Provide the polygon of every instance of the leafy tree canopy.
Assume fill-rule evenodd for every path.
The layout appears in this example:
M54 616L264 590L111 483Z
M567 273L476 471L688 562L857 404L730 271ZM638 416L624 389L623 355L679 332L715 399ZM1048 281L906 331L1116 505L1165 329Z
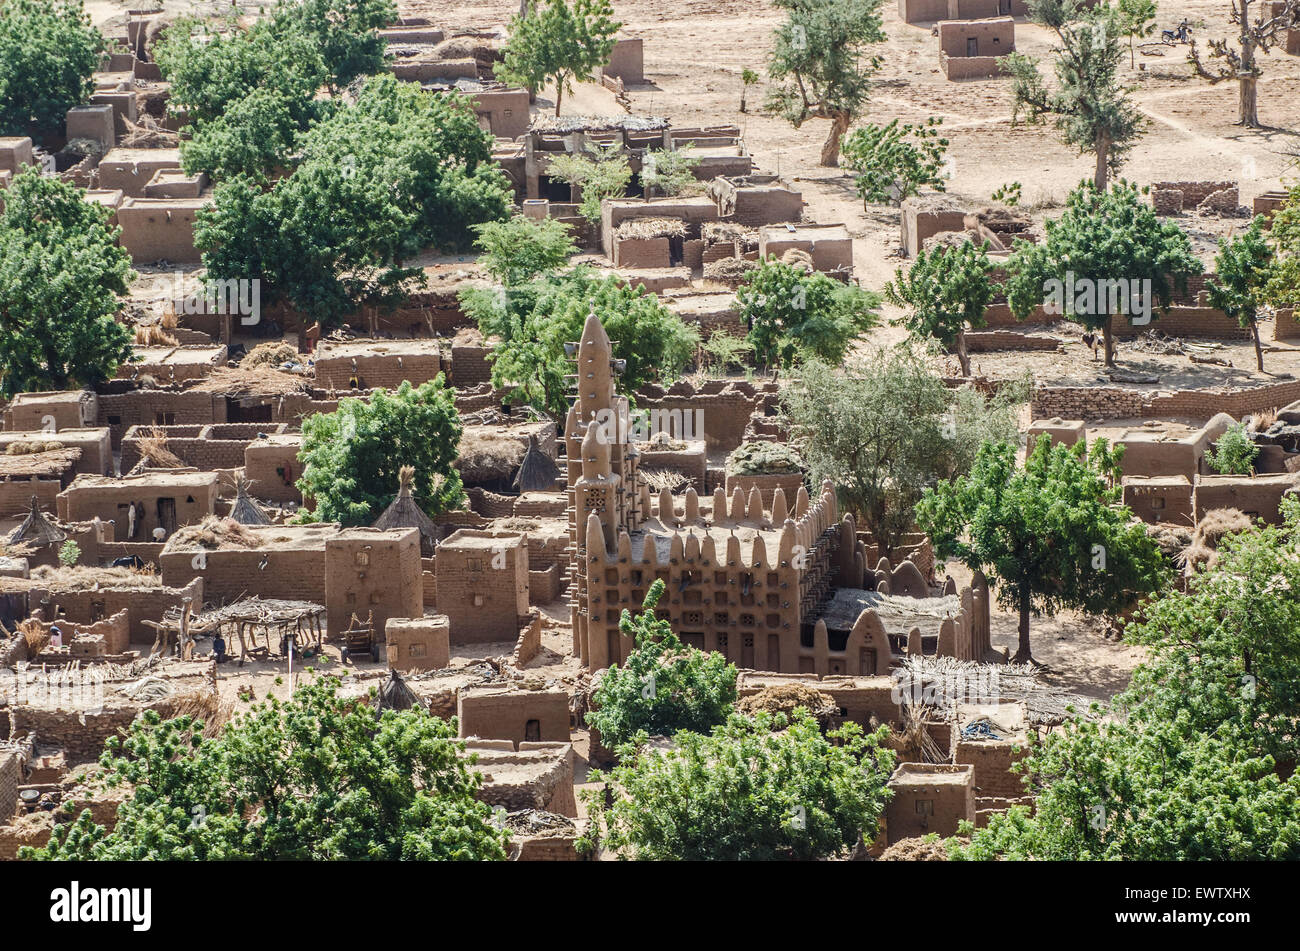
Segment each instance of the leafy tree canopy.
M1256 353L1258 371L1263 372L1263 351L1258 327L1259 307L1266 302L1266 288L1273 274L1274 254L1264 231L1265 219L1262 215L1254 218L1247 229L1223 241L1215 258L1215 277L1207 283L1210 305L1221 310L1251 331Z
M579 212L589 223L596 224L600 222L602 213L601 202L607 198L621 198L625 196L632 176L630 165L620 146L614 145L603 147L598 145L586 153L564 153L551 156L547 170L550 176L566 182L579 190Z
M415 388L406 380L396 391L376 390L368 401L356 397L342 399L336 412L307 417L302 424L303 445L298 458L306 465L297 487L316 504L309 518L318 521L336 521L348 526L372 524L396 497L400 467L408 465L415 467L414 496L424 511L432 517L463 504L464 497L459 473L454 466L462 430L453 395L440 376Z
M937 128L942 123L941 119L932 117L922 125L900 124L896 118L883 126L868 123L855 129L844 137L842 148L848 167L855 173L855 186L866 207L869 203L891 203L897 205L905 198L918 194L921 187L930 186L941 192L945 187L943 167L948 140L940 137Z
M189 716L163 721L155 711L146 711L123 736L109 738L101 761L107 786L131 785L131 796L120 808L113 831L96 824L89 810L57 829L48 846L24 857L52 860L181 861L260 860L504 860L507 835L492 822L490 807L473 797L481 782L456 735L456 723L431 716L419 709L377 712L362 700L339 697L335 678L323 678L298 689L290 701L272 699L254 706L212 738L204 738L203 724Z
M672 383L693 358L699 339L699 333L662 305L657 296L622 280L581 266L566 273L509 288L505 294L495 290L472 289L461 293L462 306L486 337L499 337L502 341L492 353L494 385L518 387L513 397L563 420L569 404L566 376L572 373L572 365L565 355L564 344L579 340L587 316L593 311L601 320L614 344L614 357L626 361L619 386L629 393L650 382Z
M505 221L486 222L472 227L478 236L474 244L480 252L478 263L488 273L507 287L525 283L556 271L578 250L567 225L551 217L533 219L520 214Z
M736 296L741 316L748 329L747 339L753 348L757 361L766 366L790 366L798 360L813 358L834 364L842 360L851 342L865 331L877 325L880 296L837 281L820 272L809 272L802 268L770 258L761 262L758 268L748 273Z
M1112 317L1117 313L1131 313L1143 298L1152 309L1167 309L1175 286L1185 286L1187 277L1203 270L1186 233L1173 221L1162 221L1135 186L1121 180L1105 191L1085 182L1069 194L1065 210L1059 218L1046 222L1046 238L1040 245L1018 240L1007 266L1006 294L1013 312L1020 320L1049 302L1051 281L1063 289L1063 313L1092 330L1100 329L1104 332L1107 366L1113 363Z
M1146 121L1130 97L1131 89L1119 83L1118 70L1122 55L1121 39L1133 22L1106 4L1089 6L1085 0L1029 0L1029 18L1053 32L1059 45L1053 47L1056 85L1050 88L1040 73L1037 60L1016 51L1006 57L1007 68L1014 80L1013 123L1024 113L1032 124L1050 115L1064 142L1096 157L1094 185L1104 191L1112 172L1118 170L1143 128Z
M563 96L567 92L572 93L574 81L588 81L594 69L608 64L621 23L613 19L613 9L608 0L527 0L526 14L512 19L501 63L496 72L498 79L522 86L535 93L546 82L554 82L556 89L555 115L559 117Z
M591 781L607 783L608 801L594 788L583 793L591 823L586 848L605 847L622 858L644 860L809 860L847 854L863 838L872 839L890 794L886 784L894 764L894 753L884 745L889 727L867 735L853 722L825 735L805 709L797 708L793 715L760 713L752 719L736 714L708 736L686 731L677 734L670 749L645 748L643 734L619 749L620 764L609 773L593 772Z
M490 162L491 137L483 131L463 98L429 93L389 76L368 79L352 104L322 120L300 139L301 161L293 173L269 188L241 175L217 186L214 204L199 213L195 244L203 250L203 262L213 279L260 279L264 304L292 305L330 326L363 305L393 306L422 284L423 272L404 263L430 245L445 251L468 246L473 224L506 218L511 196L502 172Z
M993 266L987 252L987 245L967 241L955 247L939 246L929 252L919 251L909 271L897 268L894 281L886 285L885 296L893 304L911 309L909 315L898 321L917 337L931 339L946 347L955 347L964 375L970 376L970 362L965 343L965 331L985 326L985 313L993 294L993 284L990 276Z
M587 724L599 730L602 743L610 747L629 742L637 733L670 736L684 730L702 733L726 721L736 697L736 668L719 652L706 652L684 645L674 633L669 622L655 617L654 610L666 587L663 580L655 580L644 602L642 614L634 618L624 609L620 621L620 634L634 639L636 645L624 665L611 664L593 695L593 710L586 715Z
M82 191L57 179L44 177L37 168L29 167L17 174L4 194L4 210L0 215L0 394L62 388L109 379L132 354L132 331L114 319L133 276L129 255L116 241L120 229L109 228L107 209L84 201Z
M1254 461L1259 452L1259 448L1250 437L1242 424L1236 423L1229 427L1206 454L1206 461L1214 471L1223 474L1248 475L1252 473Z
M1016 465L1016 448L1009 443L981 445L969 475L938 483L916 506L917 521L942 557L956 557L973 570L983 570L996 588L1000 604L1020 613L1020 640L1016 662L1030 662L1030 615L1052 615L1066 606L1094 614L1122 611L1141 596L1161 588L1163 565L1155 540L1120 502L1119 463L1123 448L1111 448L1101 439L1067 448L1044 435L1029 450L1023 468Z
M883 60L867 51L869 45L886 41L880 10L883 0L776 0L775 6L786 13L787 19L775 32L767 71L774 82L768 93L764 108L785 118L797 128L810 118L831 119L831 128L821 153L821 165L831 167L838 165L841 140L855 118L862 113L868 100L871 80Z
M1295 558L1300 502L1289 497L1282 502L1283 525L1261 527L1222 539L1214 564L1190 576L1186 592L1173 591L1145 606L1140 617L1126 627L1126 637L1148 653L1103 723L1070 722L1029 752L1024 771L1028 790L1036 795L1034 817L1018 808L973 833L969 847L950 841L949 852L959 858L1199 860L1300 859L1300 775L1293 772L1300 734L1300 562Z
M85 102L93 90L92 75L107 44L86 14L81 0L8 0L0 6L0 136L55 136L63 131L67 109Z
M841 503L888 553L914 528L914 508L926 487L969 470L977 447L983 439L1012 440L1018 433L1017 405L1025 400L1027 386L1007 386L992 400L969 387L953 391L927 365L923 355L911 347L881 348L840 368L815 360L804 364L794 385L781 396L813 486L829 479L836 487Z

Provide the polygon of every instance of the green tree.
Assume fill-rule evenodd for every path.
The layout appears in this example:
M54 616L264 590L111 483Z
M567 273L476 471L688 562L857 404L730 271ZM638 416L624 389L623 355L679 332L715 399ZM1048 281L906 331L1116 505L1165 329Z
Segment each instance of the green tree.
M85 103L94 89L91 77L107 44L86 14L81 0L8 0L0 6L0 135L45 137L62 133L68 108Z
M843 153L849 167L856 175L855 186L866 207L869 203L891 203L897 205L905 198L917 194L922 186L930 185L940 191L944 191L943 163L948 140L940 137L937 128L943 120L932 117L922 125L899 124L897 118L883 126L868 123L854 130L843 138Z
M607 784L612 802L594 788L583 792L591 825L584 847L603 847L625 859L660 861L810 860L848 854L864 837L873 840L890 793L886 785L896 757L885 745L889 727L868 735L854 722L825 734L804 708L798 708L792 717L762 713L751 719L737 714L707 737L687 730L676 734L672 748L662 750L643 746L644 734L619 749L620 764L607 774L596 770L589 780Z
M212 738L204 738L203 724L188 715L165 721L151 709L135 720L123 737L110 737L101 760L107 787L130 786L130 797L121 806L112 832L95 823L90 809L56 828L49 845L23 857L62 861L381 860L504 860L507 835L493 824L490 807L474 798L481 782L452 722L436 718L418 708L378 713L363 700L339 697L337 679L325 677L300 688L288 702L274 699L255 705Z
M1013 125L1022 113L1034 124L1046 115L1053 116L1056 128L1066 143L1096 157L1093 183L1100 191L1106 188L1111 172L1118 170L1146 122L1130 97L1130 89L1120 84L1117 74L1122 53L1120 42L1125 30L1116 12L1108 6L1086 6L1086 0L1029 0L1029 18L1054 33L1059 44L1053 48L1056 88L1047 87L1035 59L1019 52L1007 55L1006 62L1014 81Z
M294 172L270 188L241 175L217 186L214 203L199 213L195 240L212 279L260 279L263 306L290 305L331 326L363 305L393 307L424 281L421 269L406 263L431 245L445 252L470 245L473 224L506 218L510 204L510 188L499 168L490 161L491 136L482 130L464 98L430 93L388 75L367 80L351 105L337 110L299 139L300 160Z
M701 186L694 173L701 160L695 153L694 145L688 144L675 149L647 151L643 162L640 178L647 201L651 190L662 196L678 196Z
M1006 294L1013 313L1022 320L1038 306L1049 306L1091 329L1103 331L1106 366L1114 365L1113 319L1117 313L1149 320L1153 306L1167 310L1175 286L1185 287L1187 277L1204 270L1185 232L1174 222L1161 220L1134 185L1122 180L1103 191L1087 181L1070 193L1064 213L1057 219L1046 223L1046 239L1038 245L1018 240L1007 266Z
M189 124L190 136L181 143L182 166L187 174L207 173L215 182L223 182L243 174L259 182L265 181L278 169L288 164L298 136L304 130L308 115L317 111L313 108L300 109L295 101L270 87L252 90L247 97L233 101L220 116L210 119L197 118Z
M83 191L54 178L44 177L36 167L27 167L16 176L4 194L4 210L0 214L0 395L32 390L64 389L76 384L91 384L110 378L132 355L132 331L114 319L133 278L129 254L116 242L120 229L108 227L108 210L83 200Z
M748 68L744 68L741 73L742 91L740 106L739 110L742 114L747 112L747 107L746 100L749 87L756 85L760 82L760 77L757 72Z
M1163 568L1160 553L1152 537L1120 502L1119 460L1123 450L1110 448L1103 439L1075 446L1053 445L1045 434L1029 449L1023 467L1017 467L1014 445L987 443L979 449L970 475L943 482L926 492L916 508L917 522L943 558L955 557L973 570L983 570L996 588L999 602L1020 615L1016 663L1033 663L1030 645L1030 616L1055 614L1063 608L1073 608L1092 614L1121 612L1141 596L1160 588Z
M914 508L927 486L968 470L981 439L1013 440L1018 432L1018 404L1024 400L1024 387L1008 387L991 401L974 389L950 390L914 348L881 348L840 368L817 360L804 363L794 384L783 392L782 401L813 485L828 479L835 485L842 504L889 554L900 544L903 536L915 528Z
M79 545L71 539L67 539L60 548L58 554L58 559L61 566L69 566L76 565L80 558L82 553Z
M1156 0L1117 0L1115 8L1122 36L1127 37L1130 53L1131 68L1135 68L1135 39L1148 37L1155 31L1157 8Z
M342 399L335 413L310 415L302 423L303 444L298 456L305 468L296 486L315 502L311 520L338 522L348 526L372 524L396 496L400 467L410 465L416 469L414 492L417 502L431 517L464 504L461 479L455 467L462 427L453 397L440 376L415 388L406 380L395 391L375 390L369 401L354 397Z
M614 344L614 357L625 362L619 386L629 393L650 382L671 383L692 360L699 342L699 333L662 305L657 296L618 278L582 266L564 274L512 287L505 296L492 290L472 289L461 293L462 308L486 336L503 340L492 352L494 385L517 387L511 397L564 420L570 402L567 378L574 372L563 345L579 340L587 315L593 312L600 318Z
M1069 722L1029 751L1024 770L1028 792L1036 797L1033 817L1018 808L973 833L969 847L950 841L949 850L957 859L1019 858L1045 860L1300 859L1300 774L1292 770L1300 744L1300 569L1294 557L1300 502L1289 497L1282 502L1283 525L1265 525L1222 540L1215 564L1190 576L1186 591L1172 591L1145 606L1141 616L1126 627L1126 639L1143 648L1146 657L1100 723Z
M586 154L566 153L551 156L548 166L548 174L580 190L579 212L586 220L594 225L601 221L603 199L621 198L626 195L632 174L627 158L618 144L604 147L598 145Z
M1264 372L1263 353L1258 324L1259 308L1265 300L1267 286L1271 278L1274 259L1273 252L1264 231L1265 220L1264 216L1256 216L1246 230L1221 242L1215 261L1215 276L1207 284L1210 305L1221 310L1238 321L1241 326L1250 330L1255 348L1258 372Z
M747 274L736 295L740 315L748 329L747 338L759 362L766 367L789 367L798 360L814 358L830 363L841 361L855 337L878 324L879 295L837 281L820 272L809 272L769 257Z
M300 0L296 3L282 5L276 9L273 19L277 32L281 35L297 30L309 38L320 52L327 72L326 81L331 91L344 88L359 76L376 74L385 68L387 41L376 31L399 21L398 10L393 0Z
M883 0L774 0L777 8L786 12L787 20L774 33L768 72L775 85L770 89L764 107L791 122L797 129L810 118L830 119L831 127L821 151L820 165L831 168L838 165L841 140L868 101L872 77L882 63L881 57L868 54L867 46L885 41L880 8Z
M719 652L705 652L682 644L668 621L657 618L653 612L665 590L665 582L656 579L643 602L643 613L635 618L624 609L619 624L622 636L633 638L636 646L624 665L611 664L591 697L593 709L586 715L586 724L599 730L602 743L610 748L628 742L638 733L670 736L684 730L703 733L725 722L736 699L737 669Z
M568 226L553 218L533 219L518 214L505 221L483 223L472 227L478 236L474 243L480 252L479 265L508 288L547 275L562 267L577 250Z
M553 82L556 90L555 115L559 117L564 93L572 93L574 81L589 81L593 70L607 64L615 43L614 36L623 24L613 19L613 9L608 0L543 0L539 3L529 0L525 14L512 19L507 42L502 51L502 61L496 71L497 79L525 87L534 93L545 83Z
M935 340L947 348L955 348L964 376L969 376L971 368L965 338L966 328L977 329L985 325L985 312L994 291L990 274L993 268L985 243L978 246L968 241L956 247L938 246L930 252L920 251L907 273L901 268L896 270L894 281L886 285L885 296L893 305L910 308L910 314L899 322L916 336Z
M1273 253L1268 279L1263 292L1263 300L1277 308L1293 308L1300 300L1300 219L1300 185L1292 185L1289 190L1286 202L1273 215L1267 237ZM1293 313L1289 319L1297 319Z
M1254 461L1259 452L1259 448L1250 437L1242 424L1236 423L1229 427L1206 454L1206 461L1215 472L1223 474L1248 475L1252 473Z

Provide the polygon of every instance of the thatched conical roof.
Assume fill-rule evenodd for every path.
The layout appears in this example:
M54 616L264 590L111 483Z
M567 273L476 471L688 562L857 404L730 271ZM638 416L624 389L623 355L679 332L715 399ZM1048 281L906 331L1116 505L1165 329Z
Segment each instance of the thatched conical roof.
M399 471L399 490L395 499L374 523L373 527L383 530L411 528L419 529L421 540L421 553L426 557L432 557L437 541L437 528L415 501L412 492L415 474L414 466L403 466Z
M235 479L236 498L231 511L231 518L238 523L245 525L271 525L269 518L247 492L251 482L240 474Z
M535 435L530 435L528 448L521 462L514 481L514 486L519 492L538 491L555 491L559 470L558 465L541 448Z
M381 711L386 709L403 710L423 706L421 699L406 683L397 670L392 669L388 680L384 683L379 692L377 709Z
M20 545L42 546L61 543L67 539L67 535L51 523L40 510L37 496L33 494L29 513L26 518L8 538L8 544Z

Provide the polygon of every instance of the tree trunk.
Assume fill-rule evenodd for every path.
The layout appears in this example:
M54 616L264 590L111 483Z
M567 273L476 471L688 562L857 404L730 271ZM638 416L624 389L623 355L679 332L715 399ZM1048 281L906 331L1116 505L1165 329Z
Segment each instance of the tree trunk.
M971 367L970 360L966 345L965 333L964 329L958 331L956 338L956 354L960 363L963 377L969 377L971 374Z
M1113 316L1108 314L1103 325L1104 363L1105 367L1112 367L1114 364L1114 342L1112 326Z
M1233 5L1238 14L1240 53L1238 67L1239 91L1239 118L1237 124L1250 128L1260 128L1257 112L1257 89L1258 77L1255 66L1256 41L1251 31L1250 16L1249 12L1251 0L1234 0Z
M563 93L563 77L557 77L556 82L556 93L555 114L556 118L560 116L561 105Z
M1105 191L1108 184L1108 165L1109 141L1103 137L1099 137L1095 144L1096 160L1094 175L1094 185L1100 191Z
M1034 663L1030 647L1030 630L1031 596L1029 586L1022 581L1019 611L1019 631L1018 650L1013 658L1014 662L1019 664Z
M841 139L848 130L851 120L851 116L848 112L839 111L831 114L831 127L828 137L821 150L820 163L821 167L838 167L841 143Z
M746 113L746 108L747 86L742 88L742 94L739 111L743 114Z
M1239 119L1238 124L1250 128L1261 128L1257 113L1257 91L1258 77L1253 73L1242 73L1239 77Z
M1251 325L1252 336L1256 355L1258 373L1264 373L1263 356L1258 324L1257 320L1252 320Z

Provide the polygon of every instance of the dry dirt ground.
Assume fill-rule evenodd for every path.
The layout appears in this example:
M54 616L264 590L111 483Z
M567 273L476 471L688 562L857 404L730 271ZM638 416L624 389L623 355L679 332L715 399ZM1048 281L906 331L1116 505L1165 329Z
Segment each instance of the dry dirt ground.
M644 38L646 84L628 88L634 113L664 115L680 126L738 123L759 167L800 183L812 221L845 222L855 237L855 265L862 285L879 289L900 266L898 209L861 205L848 174L816 164L828 124L816 119L799 128L756 112L763 86L749 92L750 112L739 112L742 69L763 73L773 29L783 18L771 4L728 0L613 0L624 34ZM1012 125L1009 79L949 82L942 75L931 26L903 24L893 3L883 9L887 39L868 117L871 122L919 122L936 115L949 142L949 194L971 204L987 202L998 187L1017 181L1022 184L1022 204L1040 216L1056 214L1069 190L1091 175L1093 161L1061 143L1050 126ZM1142 185L1161 180L1230 179L1240 183L1242 205L1294 174L1300 107L1300 59L1276 50L1264 57L1258 109L1264 130L1235 127L1237 90L1233 83L1211 86L1195 78L1185 61L1186 47L1141 46L1135 70L1125 61L1122 72L1148 122L1145 135L1131 153L1121 175ZM1102 637L1092 625L1072 615L1035 621L1035 653L1065 688L1102 699L1121 689L1142 652ZM976 373L993 377L1031 375L1041 383L1099 380L1098 366L1074 334L1057 327L1066 345L1061 352L974 354ZM1217 353L1231 361L1231 368L1190 364L1185 356L1158 356L1122 344L1118 355L1126 370L1157 375L1164 386L1216 385L1256 377L1250 344L1230 344ZM404 14L426 16L442 27L488 27L503 24L518 11L518 0L430 2L398 2ZM1184 16L1206 25L1195 33L1201 40L1230 35L1227 0L1161 3L1158 27L1174 27ZM547 651L532 665L569 678L575 673L564 612L557 603L554 628L545 635ZM585 83L564 104L564 114L612 115L623 111L606 89ZM1245 225L1247 218L1216 220L1184 215L1182 221L1208 263L1215 238ZM1016 49L1046 61L1051 43L1048 31L1019 20L1016 25ZM1285 346L1265 356L1270 374L1300 373L1300 350ZM995 610L994 644L1015 649L1016 616ZM90 0L86 6L97 23L123 15L128 4L114 0ZM869 347L899 340L902 332L886 323L861 344ZM168 12L186 12L195 5L167 1ZM260 683L278 691L273 672L259 674ZM554 102L543 89L537 108L547 112Z

